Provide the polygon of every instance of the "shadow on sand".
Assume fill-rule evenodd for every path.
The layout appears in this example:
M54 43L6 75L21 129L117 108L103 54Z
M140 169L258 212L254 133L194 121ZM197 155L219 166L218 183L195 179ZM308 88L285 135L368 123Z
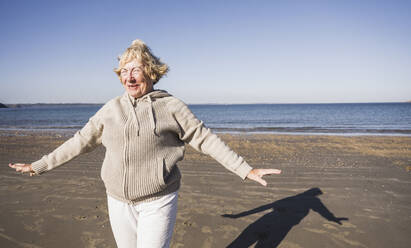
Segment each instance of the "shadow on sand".
M318 213L327 220L335 222L341 225L341 221L349 219L347 218L338 218L333 215L321 201L317 196L322 194L322 191L318 188L312 188L304 192L290 197L289 197L258 207L254 209L237 214L224 214L223 217L232 218L239 218L267 210L272 208L271 212L266 214L250 225L227 247L229 248L247 248L256 243L255 248L268 248L277 247L285 237L290 230L296 225L300 223L303 218L308 215L309 211L312 210Z

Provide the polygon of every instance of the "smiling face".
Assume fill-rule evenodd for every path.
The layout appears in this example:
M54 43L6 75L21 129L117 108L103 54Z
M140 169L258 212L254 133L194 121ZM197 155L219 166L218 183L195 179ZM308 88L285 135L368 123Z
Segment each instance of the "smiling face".
M124 87L130 96L135 97L133 98L138 98L152 91L153 89L153 83L149 80L146 79L143 73L142 69L142 65L136 59L127 63L121 68L120 73L120 79Z

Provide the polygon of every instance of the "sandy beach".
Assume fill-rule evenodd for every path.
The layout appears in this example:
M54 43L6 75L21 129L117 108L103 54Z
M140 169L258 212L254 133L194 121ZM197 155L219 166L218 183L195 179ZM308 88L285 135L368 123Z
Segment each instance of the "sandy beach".
M243 181L210 158L195 151L188 146L185 159L179 166L183 175L182 186L179 192L179 210L171 247L205 248L210 247L378 247L409 247L411 243L411 137L371 136L328 136L253 134L220 134L221 138L235 151L242 156L254 167L283 169L282 175L265 177L268 183L267 188L249 181ZM104 147L100 147L91 153L85 154L54 170L39 176L31 177L17 173L7 166L9 162L32 162L50 152L65 140L66 136L49 133L18 133L2 131L0 135L0 247L8 248L17 247L33 248L46 247L116 247L108 218L105 190L100 177L100 169L104 154Z

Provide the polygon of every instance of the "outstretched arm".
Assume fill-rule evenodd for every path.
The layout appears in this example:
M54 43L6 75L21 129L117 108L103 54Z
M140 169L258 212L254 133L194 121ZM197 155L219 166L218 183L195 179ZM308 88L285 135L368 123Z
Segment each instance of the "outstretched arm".
M239 176L244 179L248 178L264 185L268 184L262 179L262 175L273 174L280 174L281 170L271 169L253 169L244 159L229 148L216 134L212 133L210 129L204 126L203 122L197 119L185 103L175 98L169 105L175 119L181 128L180 139L186 142L199 152L209 155L225 167Z
M74 136L66 141L49 154L43 156L40 160L36 161L31 164L19 163L10 163L9 166L19 172L25 173L26 172L31 174L29 175L39 174L48 171L61 165L71 160L77 156L83 153L91 151L101 143L101 138L103 127L100 123L97 114L90 118L86 125L80 130L76 132Z

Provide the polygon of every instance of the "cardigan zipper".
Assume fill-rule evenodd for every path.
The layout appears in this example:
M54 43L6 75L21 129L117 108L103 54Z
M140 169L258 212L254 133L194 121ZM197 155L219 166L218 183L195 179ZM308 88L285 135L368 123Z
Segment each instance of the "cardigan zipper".
M124 134L125 139L124 156L124 168L123 183L124 181L123 190L125 199L129 200L128 183L128 178L127 178L129 166L129 160L128 156L129 152L129 136L130 118L129 118L126 123Z

